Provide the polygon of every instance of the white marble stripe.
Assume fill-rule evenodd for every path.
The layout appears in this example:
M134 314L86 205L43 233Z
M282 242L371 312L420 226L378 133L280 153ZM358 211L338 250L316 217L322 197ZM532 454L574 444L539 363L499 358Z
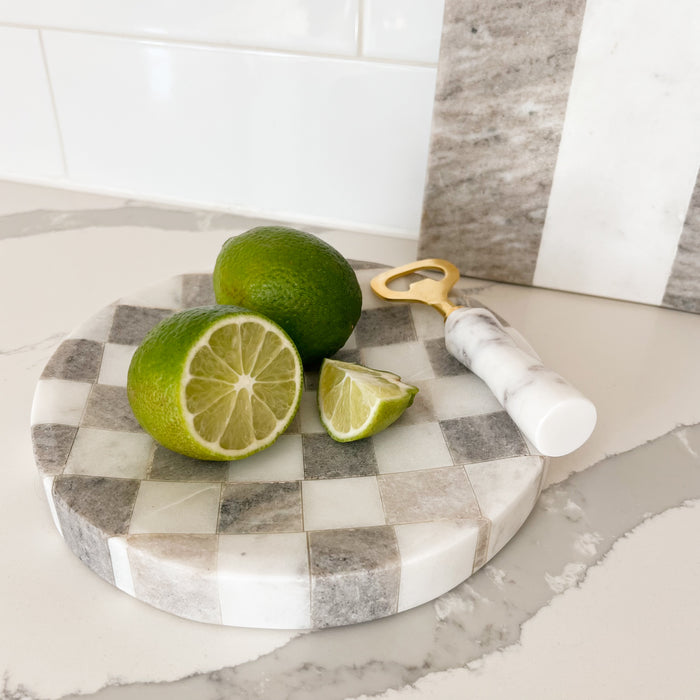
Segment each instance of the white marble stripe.
M669 277L700 161L700 78L700 5L694 0L678 0L663 7L649 0L588 0L555 174L534 277L535 285L656 304L660 303Z

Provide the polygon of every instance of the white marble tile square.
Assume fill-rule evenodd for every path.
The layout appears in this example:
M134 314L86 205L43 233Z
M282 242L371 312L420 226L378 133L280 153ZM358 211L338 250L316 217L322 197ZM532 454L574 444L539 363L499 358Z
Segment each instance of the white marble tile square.
M302 482L302 499L305 530L315 530L374 526L386 524L376 477L365 477L345 478L321 480L309 480Z
M384 306L389 302L382 299L371 290L370 283L373 278L382 271L376 268L364 269L356 270L356 275L362 290L362 310L377 308Z
M396 525L395 529L402 563L398 610L405 610L433 599L462 582L472 574L478 538L479 528L476 522L464 521L441 521Z
M218 572L218 582L222 621L226 625L295 629L308 627L310 623L310 583L306 533L294 533L219 535Z
M46 476L42 478L42 483L49 507L53 522L59 533L63 536L62 529L52 494L52 492L55 476Z
M438 378L430 382L431 392L435 414L439 420L443 420L471 415L484 414L502 410L501 406L491 391L476 375L469 373Z
M524 456L524 457L469 464L465 468L483 515L492 521L487 557L491 558L513 537L530 513L539 494L542 478L542 458L538 456Z
M403 471L409 471L448 466L452 466L452 459L439 424L435 423L425 423L405 426L394 425L372 437L379 474Z
M136 346L125 345L110 343L106 343L104 347L102 361L98 377L98 383L108 385L125 387L127 384L127 378L129 365L136 350Z
M325 222L417 237L421 214L435 83L436 68L257 51L157 43L117 37L46 30L44 40L69 168L74 182L162 199L225 207L240 213L261 213L286 220ZM397 105L411 105L411 109L397 109Z
M141 479L146 477L154 442L146 433L130 433L82 427L78 431L64 470L66 474L79 474L110 477Z
M343 350L351 350L356 349L358 345L356 335L354 329L353 331L347 340L342 349Z
M296 0L289 2L274 0L201 0L195 5L185 0L169 0L165 12L161 0L105 0L97 4L87 0L63 0L59 3L42 0L24 0L20 2L3 2L0 6L0 21L74 30L139 36L161 40L171 39L349 55L356 54L356 27L359 0Z
M129 534L150 533L174 533L209 534L216 532L218 518L221 484L189 482L191 483L142 481L130 523Z
M107 541L111 561L115 584L119 589L132 596L135 596L135 589L128 555L127 540L123 537L110 537Z
M0 94L2 98L2 108L0 112L0 174L6 177L64 177L64 170L58 132L55 122L49 86L43 60L39 32L33 30L0 26Z
M302 395L297 417L299 422L302 433L324 433L325 430L320 420L317 402L317 394L316 390L305 390Z
M86 405L92 384L58 379L46 379L38 381L34 395L30 421L32 426L47 423L54 423L72 426L78 426Z
M416 381L415 384L419 389L418 393L414 395L413 403L404 412L393 425L395 427L413 425L423 423L435 422L436 418L433 407L431 389L432 380Z
M115 308L114 304L105 307L98 312L77 328L72 331L67 337L70 338L77 338L104 342L108 339L114 318Z
M437 63L441 40L444 0L365 0L363 18L362 55L380 58Z
M273 445L266 449L242 460L232 461L228 469L226 480L232 482L296 481L304 479L304 467L301 435L281 435Z
M445 330L445 324L442 315L434 309L424 304L414 303L410 305L414 325L417 334L419 338L444 338Z
M176 309L182 306L182 279L178 277L172 277L141 289L134 295L128 295L119 299L118 304L132 305L165 309Z
M393 372L401 377L404 382L413 383L436 377L424 345L418 341L394 345L387 345L362 348L362 364L372 368Z

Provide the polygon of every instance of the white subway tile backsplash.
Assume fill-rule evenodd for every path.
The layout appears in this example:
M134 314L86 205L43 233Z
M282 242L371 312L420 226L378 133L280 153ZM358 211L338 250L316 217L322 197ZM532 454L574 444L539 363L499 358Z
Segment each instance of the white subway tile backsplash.
M44 41L66 153L69 179L76 184L180 201L214 205L278 218L330 222L417 236L420 219L436 70L425 67L229 49L199 47L58 31L45 31Z
M444 5L444 0L364 0L362 31L362 54L369 57L422 62L437 64L440 44Z
M0 0L0 23L14 23L41 27L209 43L220 43L251 47L346 55L356 55L358 0L199 0L195 3L185 0L174 0L164 3L160 0L107 0L101 3L90 0Z
M0 177L61 177L64 173L59 139L54 120L50 91L43 62L39 33L33 30L0 27Z

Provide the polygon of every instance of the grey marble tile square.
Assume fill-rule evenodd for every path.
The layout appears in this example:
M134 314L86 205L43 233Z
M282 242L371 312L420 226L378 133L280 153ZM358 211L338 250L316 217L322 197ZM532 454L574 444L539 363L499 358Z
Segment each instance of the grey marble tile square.
M224 486L221 501L218 528L218 532L225 534L270 533L298 532L303 531L301 487L298 481L291 482L247 483L229 483Z
M451 376L459 375L468 372L467 368L447 351L444 338L442 337L425 341L424 345L428 354L430 362L436 377Z
M135 479L128 479L75 475L56 476L53 486L53 493L56 503L61 502L68 510L79 512L83 518L107 535L125 534L128 530L130 520L139 487L139 481Z
M358 347L389 345L405 342L415 342L417 338L410 309L407 305L398 304L381 308L363 310L354 332Z
M77 381L92 382L97 380L103 353L103 343L84 339L69 339L62 342L50 359L42 373L42 378L54 378Z
M141 428L134 416L128 401L126 387L95 384L90 393L84 415L82 425L87 427L100 428L129 432L142 432Z
M118 305L115 310L113 321L109 336L109 342L130 345L139 345L149 330L160 321L174 313L169 309L161 309L145 307L139 307L124 305Z
M181 616L193 618L210 623L221 623L221 615L216 577L217 539L216 535L178 534L146 534L129 536L129 562L136 596L155 607Z
M70 550L87 566L100 577L111 584L115 584L111 557L108 544L108 539L102 529L80 516L76 516L72 509L61 498L55 498L55 505L56 515L60 525L63 538Z
M188 308L201 306L212 305L216 303L213 286L212 274L185 274L182 278L182 302L183 308Z
M455 464L465 464L530 454L527 446L517 427L505 410L492 413L465 417L441 421L440 423Z
M393 614L397 610L400 573L400 558L395 531L391 526L315 531L308 534L312 591L311 596L312 626L319 627L351 624Z
M43 474L52 475L61 473L65 465L78 429L77 427L58 424L41 424L32 426L32 437L35 460L39 469Z
M341 348L332 358L344 362L359 364L361 363L361 354L359 348Z
M301 410L299 409L284 433L288 435L293 434L301 434Z
M148 477L149 479L161 481L171 481L218 482L225 481L231 462L220 462L194 459L171 451L160 445L156 445Z
M316 392L318 387L319 377L320 371L316 368L312 368L310 369L305 367L303 379L304 383L304 391L311 392Z
M432 469L380 475L378 481L388 524L420 522L447 519L477 519L481 513L473 490L462 467L448 467L441 469Z
M325 433L303 434L302 439L304 466L304 478L309 479L325 479L364 476L369 476L377 474L377 463L371 438L347 443L338 443Z

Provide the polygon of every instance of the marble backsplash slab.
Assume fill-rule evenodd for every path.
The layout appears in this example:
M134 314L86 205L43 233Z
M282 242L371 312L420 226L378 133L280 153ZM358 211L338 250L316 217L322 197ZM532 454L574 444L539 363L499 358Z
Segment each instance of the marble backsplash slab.
M689 0L678 0L660 20L657 5L647 1L543 0L523 4L506 1L446 0L419 249L419 256L449 258L468 276L583 293L700 312L700 138L700 45L696 39L700 21L700 7Z

